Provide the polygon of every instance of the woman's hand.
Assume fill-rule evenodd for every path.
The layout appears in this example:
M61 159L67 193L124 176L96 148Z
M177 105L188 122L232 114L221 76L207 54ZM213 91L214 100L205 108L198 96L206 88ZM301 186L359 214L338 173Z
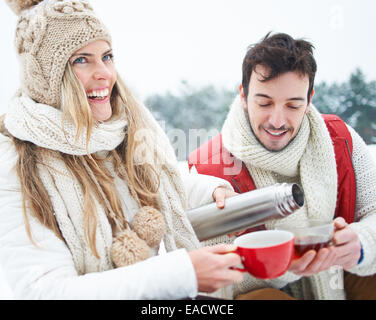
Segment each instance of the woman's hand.
M198 291L210 293L235 282L239 282L243 280L243 276L242 272L236 270L232 270L231 267L235 267L241 263L241 259L239 255L233 252L237 248L234 245L221 244L213 246L200 248L189 253L196 274L198 285Z
M213 198L216 202L217 207L220 209L224 208L225 204L225 199L239 194L235 192L228 188L224 186L221 186L216 188L215 189L213 193Z

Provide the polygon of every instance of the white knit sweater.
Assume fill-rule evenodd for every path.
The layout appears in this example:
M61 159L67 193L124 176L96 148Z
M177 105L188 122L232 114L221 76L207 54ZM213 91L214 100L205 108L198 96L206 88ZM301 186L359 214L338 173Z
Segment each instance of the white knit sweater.
M80 276L77 271L71 253L66 245L50 230L43 226L34 218L30 217L32 235L39 247L32 245L26 233L23 219L20 187L18 177L15 171L15 165L18 156L14 146L10 139L0 134L0 267L16 299L178 299L186 297L193 297L197 295L197 279L190 259L187 250L181 249L166 253L162 253L142 262L130 266L99 272L86 273ZM221 179L193 174L182 173L183 180L187 195L189 207L197 207L213 201L212 194L215 187L228 184ZM128 189L125 183L118 178L116 185L124 196L122 202L126 209L128 220L132 221L133 216L137 209L135 202L130 198Z
M361 263L349 270L349 272L362 276L372 275L376 273L376 163L368 148L361 137L356 133L354 129L348 126L353 140L353 162L355 171L357 190L355 214L357 221L350 225L357 233L362 245L364 254L364 258ZM278 278L270 280L260 280L246 274L244 281L233 286L232 291L234 296L261 288L270 287L281 289L299 299L327 299L332 300L345 299L346 295L344 291L343 276L343 270L338 267L333 267L327 271L324 271L312 277L301 277L289 272ZM230 243L234 240L224 236L213 239L208 243L213 244L223 242ZM294 183L296 179L283 176L278 176L277 180L280 182Z
M187 250L198 248L200 244L185 214L186 208L198 206L213 200L212 195L215 188L222 185L230 186L226 181L212 177L189 174L182 176L179 172L174 152L167 137L146 108L140 105L139 115L146 123L142 133L148 133L143 141L142 157L136 158L141 161L157 161L160 169L160 180L159 191L161 211L166 221L166 230L163 241L168 254L114 270L110 252L112 244L112 229L103 208L96 201L97 215L96 246L100 259L95 258L87 243L83 230L83 197L82 188L57 154L44 159L44 165L38 167L41 179L53 205L54 213L65 243L58 239L52 231L47 229L34 218L30 217L30 227L33 239L38 246L33 246L27 236L23 219L20 183L14 168L18 158L14 145L8 137L0 135L0 200L2 204L0 208L0 261L17 298L67 298L146 299L191 297L197 294L197 281ZM86 154L86 140L84 136L76 142L74 136L76 131L72 122L67 119L62 130L62 112L50 106L37 103L22 93L12 100L10 109L6 115L4 123L7 130L18 139L29 141L39 146L69 154L80 155ZM126 135L126 117L121 115L93 128L88 149L90 153L111 151L124 140ZM112 162L107 161L108 168L115 176L115 186L121 198L126 220L131 223L135 212L139 210L138 203L132 197L124 180L117 178L113 171Z

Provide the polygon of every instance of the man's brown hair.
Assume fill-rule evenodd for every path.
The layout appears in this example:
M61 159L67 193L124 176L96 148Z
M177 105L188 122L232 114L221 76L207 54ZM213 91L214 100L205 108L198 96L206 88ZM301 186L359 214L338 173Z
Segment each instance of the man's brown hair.
M261 65L269 70L268 76L264 76L263 82L268 81L286 72L298 72L303 76L308 75L309 79L309 87L307 101L310 102L310 97L313 89L315 76L317 67L313 54L314 45L302 39L295 40L287 34L281 33L273 35L269 32L259 43L250 46L243 61L242 69L243 73L242 83L244 94L246 99L248 96L248 89L251 76L257 65Z

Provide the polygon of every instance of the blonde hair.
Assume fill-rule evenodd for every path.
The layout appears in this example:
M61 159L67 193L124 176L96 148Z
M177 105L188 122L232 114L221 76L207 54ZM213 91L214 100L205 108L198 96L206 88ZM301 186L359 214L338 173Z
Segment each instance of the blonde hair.
M126 181L131 194L141 206L151 206L159 210L158 194L159 182L158 170L150 163L137 164L134 159L135 150L139 144L134 137L137 131L146 127L143 118L144 111L126 87L120 77L118 76L111 95L112 117L119 117L125 113L128 125L126 137L123 142L104 159L94 155L75 156L41 148L29 142L13 138L19 156L16 168L21 184L25 224L28 236L35 245L32 237L26 207L44 225L52 230L60 239L64 240L55 217L52 203L39 175L38 166L43 165L45 157L60 157L81 185L84 196L84 224L86 239L94 255L99 258L95 244L97 221L97 213L93 199L94 197L105 211L112 227L121 224L124 228L127 223L115 185L114 178L105 165L105 161L112 161L115 172L120 178ZM63 77L61 88L62 95L60 107L63 113L63 119L71 119L77 128L76 139L86 130L87 138L87 146L93 127L97 122L92 115L91 109L87 99L85 90L68 63Z

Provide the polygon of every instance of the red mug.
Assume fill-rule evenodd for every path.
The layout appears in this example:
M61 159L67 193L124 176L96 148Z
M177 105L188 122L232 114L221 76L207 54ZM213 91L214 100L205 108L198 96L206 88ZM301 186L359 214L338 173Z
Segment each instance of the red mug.
M288 231L280 230L267 230L265 231L259 231L246 234L235 239L234 243L238 248L234 251L241 256L244 269L240 268L233 268L243 272L248 272L255 277L262 279L269 279L278 277L284 274L288 269L292 261L294 250L294 234Z

